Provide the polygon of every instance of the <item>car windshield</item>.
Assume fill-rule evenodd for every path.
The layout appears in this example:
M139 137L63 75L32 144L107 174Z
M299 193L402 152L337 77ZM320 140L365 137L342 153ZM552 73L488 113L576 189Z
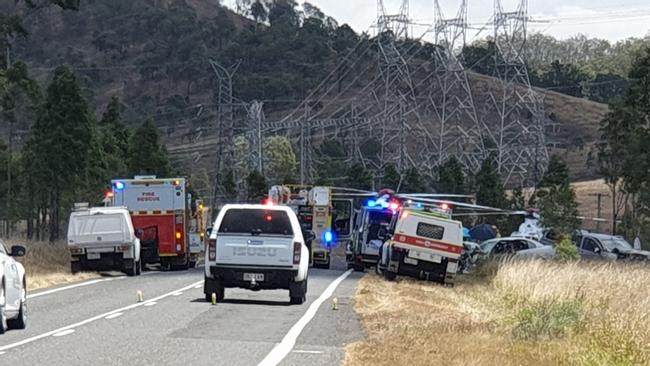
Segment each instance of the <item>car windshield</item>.
M225 214L218 231L219 233L257 235L278 235L293 236L293 231L289 217L286 212L274 210L252 209L230 209Z
M497 240L490 240L480 243L480 247L482 252L489 252L494 246L497 242Z
M608 251L613 251L614 249L625 250L631 250L634 248L627 241L621 238L612 237L610 238L600 239L601 243L606 247Z

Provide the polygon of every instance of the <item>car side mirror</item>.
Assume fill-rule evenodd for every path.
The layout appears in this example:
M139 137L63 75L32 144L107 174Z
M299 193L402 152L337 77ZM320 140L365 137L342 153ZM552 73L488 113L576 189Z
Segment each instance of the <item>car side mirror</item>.
M310 242L314 240L315 240L316 236L314 232L312 231L307 231L303 232L303 238L306 242Z
M26 248L24 246L16 245L11 247L11 256L14 257L21 257L25 256L26 252Z
M211 228L207 228L206 231L206 237L210 238L208 237L210 237L213 230L213 228L209 227Z
M380 228L377 234L378 239L384 240L387 239L388 233L387 229L385 228Z
M594 252L597 254L601 254L601 249L597 247L594 249Z

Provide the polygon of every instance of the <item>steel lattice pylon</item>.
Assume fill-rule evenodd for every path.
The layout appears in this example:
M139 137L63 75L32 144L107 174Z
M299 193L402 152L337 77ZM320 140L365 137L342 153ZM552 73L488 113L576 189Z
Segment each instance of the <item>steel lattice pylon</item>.
M528 17L527 12L528 4L527 0L521 0L517 10L512 12L504 12L500 0L494 0L494 38L496 43L495 68L496 75L501 82L500 90L493 90L490 96L488 111L483 121L490 148L488 149L495 157L499 171L506 184L514 182L521 184L537 184L548 161L545 133L547 119L545 115L541 98L531 87L527 68L523 57L525 53Z
M434 26L436 47L435 52L434 69L428 95L435 121L432 131L434 137L432 142L436 152L432 159L431 163L434 167L443 164L448 158L453 157L462 163L468 171L475 171L480 164L483 156L483 148L481 136L482 128L475 108L475 104L467 74L459 58L466 41L467 17L467 0L462 0L459 11L455 18L445 18L438 0L435 0L435 22Z

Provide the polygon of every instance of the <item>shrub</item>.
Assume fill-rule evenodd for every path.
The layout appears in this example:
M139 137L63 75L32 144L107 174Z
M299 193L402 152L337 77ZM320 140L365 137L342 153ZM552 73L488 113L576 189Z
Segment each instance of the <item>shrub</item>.
M578 250L575 244L567 236L563 236L556 245L556 257L558 260L565 261L578 260L580 257Z

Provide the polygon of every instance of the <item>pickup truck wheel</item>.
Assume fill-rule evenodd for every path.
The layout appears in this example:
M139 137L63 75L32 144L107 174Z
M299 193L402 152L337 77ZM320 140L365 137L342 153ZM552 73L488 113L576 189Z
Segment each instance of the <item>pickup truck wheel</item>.
M142 271L142 261L140 260L141 261L137 261L136 270L136 274L137 276L141 275Z
M124 272L125 272L127 276L132 277L130 276L135 276L137 271L136 268L136 262L133 258L133 260L127 260L126 264L127 268L125 268Z
M12 320L7 320L7 329L25 329L27 324L27 316L26 293L26 288L23 280L23 286L21 294L21 303L19 313L17 318Z
M79 273L81 270L81 263L79 262L71 262L71 272L73 275Z
M208 278L205 278L204 291L206 302L212 302L212 293L215 293L217 298L217 302L223 301L225 297L225 289L223 285L220 281Z
M388 280L391 281L395 280L397 275L396 273L391 271L386 270L382 273L384 273L384 277Z
M195 261L190 261L189 263L189 267L192 268L196 268L196 266L197 262Z
M4 281L0 282L0 334L4 334L6 332L7 328L6 304L6 301L4 285Z
M290 285L290 303L298 305L303 304L306 300L306 296L308 284L308 280L306 279L303 281Z
M353 265L353 268L355 272L364 272L365 268L365 265L363 263L359 263L361 264L355 262Z

